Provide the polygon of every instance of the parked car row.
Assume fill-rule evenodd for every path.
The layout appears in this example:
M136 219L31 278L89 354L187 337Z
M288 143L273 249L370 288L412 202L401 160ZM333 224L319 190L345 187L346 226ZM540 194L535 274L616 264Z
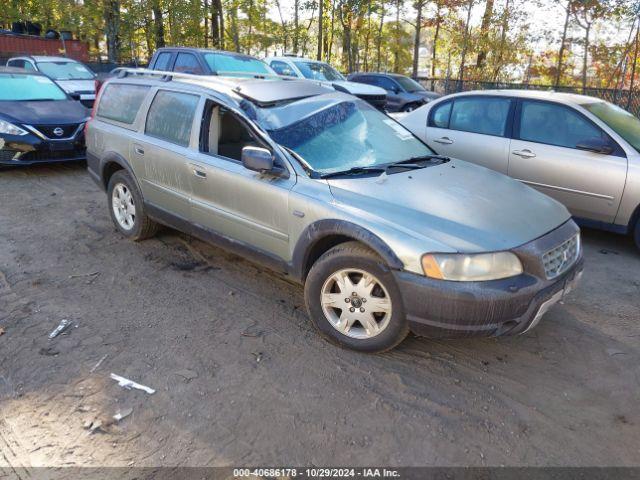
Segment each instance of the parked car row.
M96 75L86 66L80 62L66 57L42 56L23 56L8 59L6 66L9 67L20 68L29 71L39 72L53 80L57 84L74 99L79 101L88 108L91 108L95 99L95 81Z
M91 114L48 77L39 72L6 68L0 71L0 161L10 165L85 157L85 134L89 174L107 194L110 215L118 231L135 241L152 237L161 225L168 225L262 263L303 284L308 314L321 334L337 344L363 351L382 351L396 346L410 331L431 337L520 334L534 327L549 308L573 288L581 276L583 260L579 229L571 216L591 218L614 230L635 231L639 243L639 120L605 102L586 97L510 92L479 92L431 99L398 75L355 74L350 80L391 79L413 105L395 118L382 111L373 86L347 81L324 63L293 57L275 57L262 61L246 55L200 49L168 48L156 51L148 69L119 69L101 85Z

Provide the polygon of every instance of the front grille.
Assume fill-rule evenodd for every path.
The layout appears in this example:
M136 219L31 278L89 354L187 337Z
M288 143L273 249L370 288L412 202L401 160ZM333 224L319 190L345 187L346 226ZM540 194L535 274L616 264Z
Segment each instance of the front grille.
M54 161L59 160L72 160L85 158L85 149L79 149L75 150L49 151L34 151L23 154L20 158L21 161L38 162Z
M386 101L386 96L385 94L379 95L371 95L364 94L360 95L356 95L360 98L368 102L381 102Z
M570 268L578 258L580 250L580 235L578 234L543 254L543 263L547 279L552 279L559 276Z
M0 161L11 161L18 152L15 150L0 150Z
M78 128L80 124L76 123L75 124L51 125L34 125L32 126L45 136L51 139L65 138L69 138L75 133ZM62 135L55 135L54 130L59 127L63 131Z

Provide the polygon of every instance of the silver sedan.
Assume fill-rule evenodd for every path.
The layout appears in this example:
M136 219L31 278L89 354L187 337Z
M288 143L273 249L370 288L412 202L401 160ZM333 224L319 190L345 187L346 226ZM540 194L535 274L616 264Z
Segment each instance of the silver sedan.
M635 236L636 245L640 246L640 120L617 106L596 98L572 94L522 90L494 90L465 92L444 97L396 119L440 154L472 162L514 177L563 203L582 225Z

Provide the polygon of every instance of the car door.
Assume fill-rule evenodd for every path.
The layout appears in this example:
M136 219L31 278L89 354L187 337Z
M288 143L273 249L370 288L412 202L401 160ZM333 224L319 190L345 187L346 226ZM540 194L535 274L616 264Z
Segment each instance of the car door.
M554 102L524 99L519 102L514 127L514 135L510 147L509 175L528 184L563 203L574 216L609 223L614 221L623 191L627 169L627 160L623 151L602 129L581 113L572 107ZM590 139L606 140L614 150L609 154L598 153L578 149L579 145Z
M373 77L375 85L380 87L387 91L387 102L386 106L387 110L394 112L400 110L403 103L402 94L403 92L400 86L393 80L389 78L381 76Z
M288 205L289 193L295 183L295 175L292 171L288 178L265 175L246 169L241 162L242 147L251 145L272 148L252 129L244 118L210 98L204 107L200 145L200 151L195 161L191 162L192 202L192 218L193 222L227 238L250 246L270 255L285 259L289 256L289 218ZM287 167L281 159L282 166Z
M440 154L475 163L505 174L508 172L508 160L511 129L511 121L514 101L506 97L483 95L476 96L462 96L438 103L431 108L427 117L426 140L427 144Z
M155 94L147 112L144 133L136 135L131 146L131 156L136 164L143 165L143 174L139 175L145 200L166 212L185 220L190 219L191 209L190 202L191 192L190 163L197 154L197 125L194 126L195 116L200 99L199 95L191 93L159 89Z

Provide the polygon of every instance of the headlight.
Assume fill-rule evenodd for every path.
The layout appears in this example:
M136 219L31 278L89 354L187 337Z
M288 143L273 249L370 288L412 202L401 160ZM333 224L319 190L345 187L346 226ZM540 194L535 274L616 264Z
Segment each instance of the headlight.
M422 259L422 264L425 275L432 278L455 281L482 281L506 278L518 275L523 272L522 264L516 255L510 252L497 252L495 253L469 254L425 254Z
M4 120L0 120L0 134L19 135L26 135L28 132L17 126Z

